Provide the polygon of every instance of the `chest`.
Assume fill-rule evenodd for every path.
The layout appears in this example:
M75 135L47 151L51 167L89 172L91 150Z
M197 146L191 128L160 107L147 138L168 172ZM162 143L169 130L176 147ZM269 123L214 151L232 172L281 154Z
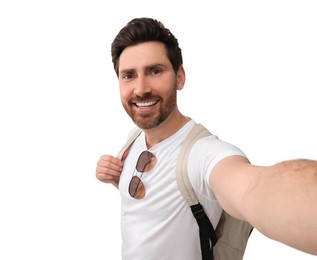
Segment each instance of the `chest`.
M176 165L180 149L180 146L174 145L166 145L162 147L154 147L150 151L156 158L156 166L151 170L143 173L136 170L136 165L140 154L144 151L145 147L140 142L136 142L131 148L129 154L124 163L124 167L120 179L119 188L122 200L122 207L128 214L140 214L140 212L151 215L160 213L163 214L170 215L173 209L169 205L177 205L181 207L186 206L186 204L178 188L176 178ZM130 183L133 176L138 176L144 185L145 195L143 199L134 199L128 192Z

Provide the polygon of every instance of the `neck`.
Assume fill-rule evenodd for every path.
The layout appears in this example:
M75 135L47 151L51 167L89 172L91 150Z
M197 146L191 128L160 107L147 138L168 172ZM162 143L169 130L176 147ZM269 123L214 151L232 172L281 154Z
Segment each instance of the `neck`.
M175 133L190 120L189 118L181 114L177 108L176 111L172 112L170 116L163 122L158 126L154 128L150 129L145 129L144 131L146 139L147 147L150 148L153 146L169 137Z

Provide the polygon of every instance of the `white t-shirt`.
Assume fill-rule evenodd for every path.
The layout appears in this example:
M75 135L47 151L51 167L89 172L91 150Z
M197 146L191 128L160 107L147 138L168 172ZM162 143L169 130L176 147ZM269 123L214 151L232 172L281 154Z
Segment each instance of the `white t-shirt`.
M198 226L190 208L186 203L178 189L175 170L178 156L182 142L193 127L195 123L192 119L176 133L151 148L147 149L144 133L138 137L130 149L129 154L125 161L119 185L121 197L122 260L196 260L201 259L199 232ZM213 135L201 139L193 146L188 159L188 174L199 201L203 206L214 227L217 225L222 210L208 184L209 175L216 163L229 155L240 155L245 156L241 150L234 146L220 140ZM135 171L136 162L141 152L147 150L156 155L157 163L151 171L143 173L141 178L146 190L145 198L139 200L131 197L128 192L129 183Z

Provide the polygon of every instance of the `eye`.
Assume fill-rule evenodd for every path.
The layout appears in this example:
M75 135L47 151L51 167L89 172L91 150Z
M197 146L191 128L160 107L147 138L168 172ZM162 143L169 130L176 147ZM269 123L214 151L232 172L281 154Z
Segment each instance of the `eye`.
M134 74L132 73L125 73L122 75L122 79L125 80L130 80L134 78Z
M162 69L158 68L153 68L151 72L152 75L158 75L162 73Z

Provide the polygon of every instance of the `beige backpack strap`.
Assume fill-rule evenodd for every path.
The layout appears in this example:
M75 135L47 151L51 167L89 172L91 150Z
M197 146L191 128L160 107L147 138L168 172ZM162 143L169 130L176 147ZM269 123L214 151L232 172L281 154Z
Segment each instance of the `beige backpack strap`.
M176 169L176 175L178 187L180 191L189 205L190 206L197 204L198 200L196 196L193 188L189 179L187 171L187 162L190 151L193 146L197 140L203 137L207 136L212 134L201 124L196 124L186 138L182 145L178 159Z
M213 259L213 248L217 242L217 238L214 227L212 225L202 206L199 202L192 186L188 175L187 166L188 157L191 150L196 141L203 137L207 136L212 134L204 127L200 124L196 124L193 128L184 141L181 147L177 162L176 169L176 176L179 189L187 203L188 203L195 218L197 222L199 228L199 232L200 244L202 260L208 260Z
M117 156L118 159L122 160L122 158L124 154L125 151L129 149L129 148L140 134L141 134L142 130L143 129L137 128L128 138L124 146L122 147Z

